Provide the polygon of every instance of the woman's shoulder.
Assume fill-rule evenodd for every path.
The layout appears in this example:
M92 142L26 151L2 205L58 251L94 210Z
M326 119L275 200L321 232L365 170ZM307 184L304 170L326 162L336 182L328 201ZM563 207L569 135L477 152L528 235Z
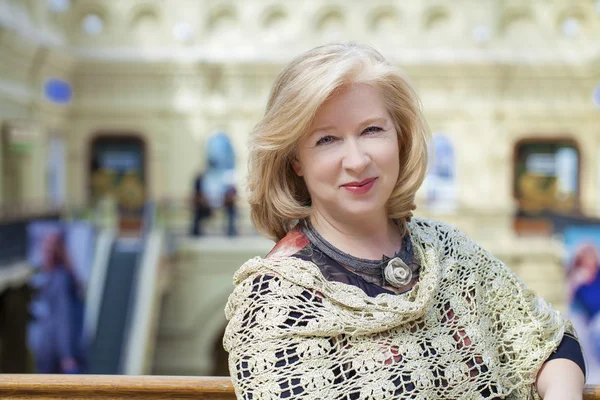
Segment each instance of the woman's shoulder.
M454 225L443 221L428 218L416 217L409 222L409 228L410 234L416 238L420 243L436 243L444 247L461 247L463 251L474 251L481 246Z
M310 244L310 240L306 236L300 226L297 225L281 239L280 239L264 258L256 256L248 260L238 269L234 275L234 285L238 285L250 278L255 279L262 276L280 278L284 275L286 270L291 269L305 269L307 262L294 256Z
M293 229L288 232L285 237L278 241L276 244L266 256L267 259L278 257L288 257L293 255L307 246L310 242L298 224Z
M445 231L449 231L458 230L455 226L443 221L425 217L412 217L409 223L409 227L413 229L418 229L426 231L434 230Z
M411 234L424 239L429 238L438 240L442 237L452 236L455 235L466 236L456 227L446 222L429 218L421 217L413 217L408 224L408 227Z
M318 280L318 267L311 263L295 257L285 256L274 256L267 258L256 256L245 262L234 274L233 279L234 289L227 304L226 313L229 319L241 304L246 304L244 299L250 298L254 300L250 303L256 303L259 299L270 300L284 296L289 299L290 294L298 301L303 302L313 297L311 284ZM303 299L293 296L294 293L299 296L303 294L308 294Z
M309 273L314 274L313 269L318 268L312 263L293 256L276 254L265 257L256 256L244 262L234 274L233 278L233 282L235 286L248 283L263 277L282 279L292 281L296 281L297 275L303 275Z
M262 279L262 277L279 279L282 271L287 266L292 266L301 260L291 257L304 248L310 243L309 239L305 236L300 226L296 226L286 234L286 236L279 240L264 258L257 256L248 260L238 269L234 275L234 284L238 285L245 281L250 277L254 280L258 279Z

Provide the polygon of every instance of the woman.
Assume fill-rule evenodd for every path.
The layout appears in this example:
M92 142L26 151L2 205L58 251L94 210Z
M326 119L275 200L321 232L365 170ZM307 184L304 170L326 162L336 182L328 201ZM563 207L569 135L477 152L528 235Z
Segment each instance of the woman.
M78 373L82 371L84 357L81 345L81 339L83 320L83 303L78 282L71 268L69 258L66 251L63 233L52 233L47 236L43 243L43 270L46 280L40 291L38 301L43 304L47 311L38 322L39 336L40 340L35 351L35 360L38 373Z
M401 399L515 398L580 399L584 382L583 361L570 324L540 299L533 296L505 266L457 230L445 224L425 219L411 219L415 194L425 177L429 135L416 95L406 79L373 48L354 44L335 44L315 48L297 57L281 72L273 88L265 115L253 131L249 168L249 199L255 228L278 243L265 259L253 258L243 265L233 278L236 286L225 311L229 320L223 344L230 355L230 370L238 398Z

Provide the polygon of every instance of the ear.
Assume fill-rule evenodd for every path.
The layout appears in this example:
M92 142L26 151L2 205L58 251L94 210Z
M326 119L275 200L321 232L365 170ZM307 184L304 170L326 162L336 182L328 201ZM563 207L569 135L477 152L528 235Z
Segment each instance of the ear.
M303 175L302 167L297 157L298 156L293 156L291 163L293 169L297 176L302 177Z

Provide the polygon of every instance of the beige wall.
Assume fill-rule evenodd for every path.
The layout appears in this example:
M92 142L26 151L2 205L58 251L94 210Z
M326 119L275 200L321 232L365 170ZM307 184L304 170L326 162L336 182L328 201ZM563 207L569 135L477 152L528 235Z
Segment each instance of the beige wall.
M262 113L270 85L282 65L300 50L328 41L352 39L374 44L390 59L405 68L423 99L426 115L434 131L449 133L458 153L459 204L463 207L486 209L513 207L511 182L513 146L522 137L572 136L580 145L583 160L581 201L585 211L596 214L600 200L597 189L597 133L590 128L598 124L599 115L590 100L591 90L600 77L595 38L600 35L600 23L591 2L562 0L549 4L464 0L458 7L455 3L397 2L384 0L343 6L316 0L299 3L257 1L250 7L244 3L214 4L206 0L190 1L179 0L175 8L158 1L75 1L66 13L52 13L43 2L0 0L0 7L21 24L1 22L2 60L1 78L12 85L12 94L4 86L4 94L24 105L26 118L39 120L42 131L62 131L68 138L68 197L72 203L86 203L86 163L91 138L97 132L137 131L147 140L150 162L148 166L150 193L156 197L181 198L189 194L192 177L203 160L202 144L217 129L229 132L238 155L239 183L244 184L247 136ZM74 89L74 101L71 107L51 107L40 97L40 86L48 75L70 79ZM81 30L82 20L90 14L98 15L105 27L99 35L88 35ZM579 34L567 38L561 28L568 17L579 23ZM189 24L190 37L177 39L174 32L177 24Z
M23 126L30 137L30 150L22 154L15 153L4 147L2 156L3 160L0 180L2 183L0 191L2 202L8 205L30 205L41 208L47 200L47 190L46 185L48 142L50 135L62 132L68 129L69 106L57 106L49 103L43 96L43 85L47 78L54 77L68 80L73 61L64 48L52 46L52 35L46 29L46 25L40 22L41 12L45 7L44 2L31 1L17 2L0 1L0 13L3 17L0 21L0 121L4 124ZM49 36L42 36L45 32ZM40 27L36 28L36 22Z
M227 299L233 288L232 276L242 263L255 256L264 256L272 246L271 242L260 237L250 238L246 237L241 239L211 238L199 240L185 240L180 243L180 248L174 256L173 261L169 266L170 283L164 299L159 325L154 362L153 374L208 375L212 373L214 345L220 340L220 335L226 324L224 309Z

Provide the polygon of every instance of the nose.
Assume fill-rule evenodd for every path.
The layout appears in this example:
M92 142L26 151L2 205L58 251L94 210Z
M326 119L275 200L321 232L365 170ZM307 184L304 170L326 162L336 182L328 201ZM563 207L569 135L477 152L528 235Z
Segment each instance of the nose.
M358 141L354 140L348 140L345 144L343 161L342 162L342 166L344 169L352 171L358 173L362 172L371 162L371 159L365 150L360 147Z

